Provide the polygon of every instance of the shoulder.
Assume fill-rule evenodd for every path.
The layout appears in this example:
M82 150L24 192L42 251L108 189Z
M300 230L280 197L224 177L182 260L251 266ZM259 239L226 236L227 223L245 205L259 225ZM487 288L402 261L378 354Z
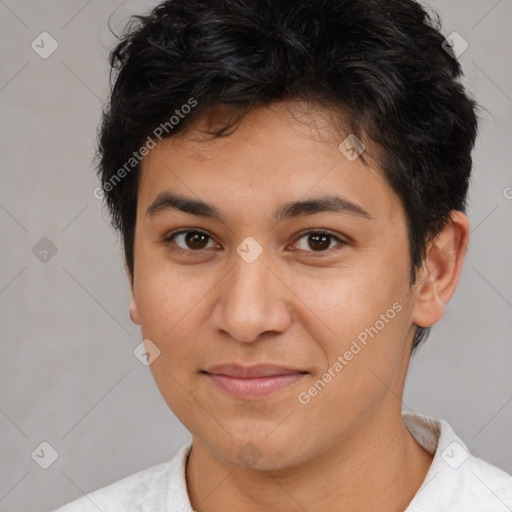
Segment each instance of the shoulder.
M501 511L512 510L512 476L499 468L475 456L470 456L467 471L469 475L468 482L468 497L479 498L482 504L495 505L492 510Z
M506 512L512 510L512 476L493 465L471 454L467 446L455 433L446 420L406 413L402 419L419 444L434 456L432 464L421 487L406 512L434 511L465 512L469 510L478 510L484 512Z
M112 484L85 495L60 508L55 512L98 512L98 509L107 512L131 510L143 511L148 510L157 510L155 501L159 499L158 492L162 487L168 474L169 463L163 463L134 474Z
M443 475L446 481L457 485L459 492L460 505L464 508L477 506L486 511L493 512L509 511L512 507L512 476L501 469L473 455L465 444L455 433L446 420L439 420L441 433L438 451L440 452L440 456L444 471Z
M183 498L183 490L185 483L184 470L187 456L190 448L190 444L182 447L170 461L156 465L126 477L121 480L83 496L59 508L54 512L99 512L115 512L128 511L147 512L157 510L167 510L167 501L171 499L174 503ZM176 495L173 500L168 494L172 492Z

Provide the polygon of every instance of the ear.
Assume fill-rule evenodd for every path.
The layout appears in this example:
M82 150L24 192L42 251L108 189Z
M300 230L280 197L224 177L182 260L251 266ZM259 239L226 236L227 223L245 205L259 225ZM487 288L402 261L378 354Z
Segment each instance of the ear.
M412 319L414 324L421 327L428 327L433 325L441 319L444 313L445 307L455 291L461 272L469 241L469 223L467 217L464 213L453 210L450 214L450 219L448 223L429 245L422 267L418 272L416 282L413 288L413 293L415 297L415 302Z
M134 292L134 280L132 274L126 266L126 270L130 285L130 295L131 299L129 311L129 315L132 322L138 325L141 324L140 320Z

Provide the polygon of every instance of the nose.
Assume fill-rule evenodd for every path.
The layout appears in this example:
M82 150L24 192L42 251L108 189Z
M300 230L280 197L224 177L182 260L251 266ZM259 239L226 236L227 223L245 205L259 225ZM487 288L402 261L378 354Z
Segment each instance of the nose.
M237 255L234 258L234 266L216 289L217 294L214 308L210 319L213 327L218 331L222 331L230 335L235 340L246 343L251 343L270 333L275 335L285 332L292 323L292 306L289 300L292 294L277 276L277 272L269 267L269 263L263 253L260 257L250 264Z

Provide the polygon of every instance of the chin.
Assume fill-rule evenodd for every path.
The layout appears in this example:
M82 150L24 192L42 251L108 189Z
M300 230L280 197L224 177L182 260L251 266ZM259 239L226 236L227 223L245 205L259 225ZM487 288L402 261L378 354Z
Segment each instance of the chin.
M274 421L273 427L268 429L268 424L259 428L239 430L235 433L227 424L226 429L230 432L231 436L227 434L219 438L212 438L201 436L203 441L212 452L229 464L245 469L251 469L265 471L274 471L293 467L308 459L309 446L304 443L304 432L298 432L294 434L284 427L277 435L276 425Z

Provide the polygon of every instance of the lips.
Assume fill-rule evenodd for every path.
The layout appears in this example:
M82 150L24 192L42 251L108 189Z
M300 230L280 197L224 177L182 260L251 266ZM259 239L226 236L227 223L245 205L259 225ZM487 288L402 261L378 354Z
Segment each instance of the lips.
M211 383L218 389L227 394L238 399L247 400L264 399L292 385L305 376L308 372L301 370L287 367L272 365L261 365L249 367L233 364L220 365L209 368L208 371L203 372Z
M207 373L217 375L222 375L237 378L249 378L268 377L282 375L288 375L306 373L305 371L286 367L269 364L267 365L259 365L250 367L234 364L226 364L212 367L205 372Z

